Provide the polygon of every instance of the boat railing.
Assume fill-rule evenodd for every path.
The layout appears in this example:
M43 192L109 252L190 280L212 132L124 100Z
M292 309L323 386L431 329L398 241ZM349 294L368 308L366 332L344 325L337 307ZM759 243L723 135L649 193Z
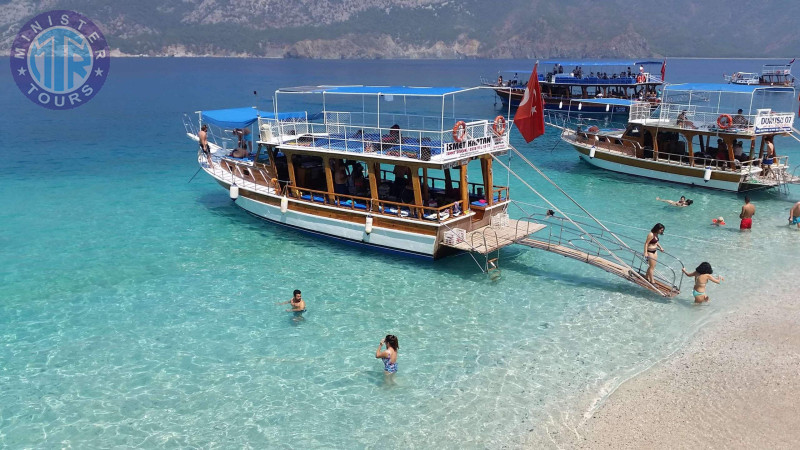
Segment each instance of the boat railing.
M767 64L762 67L762 75L770 75L783 76L791 74L791 64L783 65L771 65Z
M739 114L734 110L727 110L720 108L714 111L698 111L695 105L686 105L666 103L660 105L653 113L653 118L657 117L660 123L668 124L687 129L700 129L732 133L753 133L758 114Z
M337 207L343 209L387 216L391 216L420 221L442 223L451 218L460 216L464 210L459 200L442 206L421 206L400 202L346 194L341 194L307 188L301 188L287 183L282 190L277 191L282 195L286 195L294 199L311 203Z
M547 225L548 234L546 238L546 244L566 247L582 253L588 258L597 257L613 261L613 254L643 276L648 268L648 261L643 253L623 242L638 242L634 238L610 231L596 225L547 214L534 213L517 220L517 236L521 232L520 227L529 227L527 221ZM660 252L654 273L654 279L680 290L682 279L682 273L683 263L676 257L666 252ZM541 231L535 235L537 240L545 240L544 235ZM573 222L577 224L586 232L580 230Z
M441 118L437 130L415 129L404 128L396 124L389 127L381 127L350 123L354 117L343 113L325 113L329 117L336 117L341 122L329 121L321 123L311 122L268 122L272 119L264 119L260 127L262 138L268 135L274 142L337 152L380 155L426 161L447 162L459 160L469 156L508 150L509 136L507 124L502 135L497 136L488 120L479 120L468 122L459 121L452 129L441 130Z

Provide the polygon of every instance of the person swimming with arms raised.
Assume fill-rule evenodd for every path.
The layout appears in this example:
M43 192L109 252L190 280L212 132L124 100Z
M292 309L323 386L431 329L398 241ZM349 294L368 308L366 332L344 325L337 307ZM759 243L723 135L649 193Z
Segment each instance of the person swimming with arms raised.
M682 268L682 272L687 276L695 278L695 285L692 293L696 303L701 303L709 301L709 297L706 293L706 285L709 280L717 284L718 284L725 279L721 275L718 279L712 275L713 271L711 265L707 262L702 262L696 269L695 271L691 273L687 272L685 268Z

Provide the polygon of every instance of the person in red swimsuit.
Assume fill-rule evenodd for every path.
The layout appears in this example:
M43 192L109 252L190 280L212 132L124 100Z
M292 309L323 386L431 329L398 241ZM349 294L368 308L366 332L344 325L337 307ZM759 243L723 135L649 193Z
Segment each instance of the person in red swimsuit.
M750 230L752 226L752 218L755 214L755 207L752 203L751 205L749 196L745 196L745 203L742 207L739 217L741 217L740 230Z

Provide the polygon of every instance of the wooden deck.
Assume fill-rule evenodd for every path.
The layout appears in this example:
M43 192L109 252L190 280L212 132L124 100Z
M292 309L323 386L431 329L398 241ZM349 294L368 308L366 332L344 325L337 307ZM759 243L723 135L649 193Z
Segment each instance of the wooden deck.
M468 232L465 241L453 245L441 244L464 251L476 252L485 255L504 247L513 244L546 227L545 225L524 221L509 219L509 226L501 227L493 227L489 225Z

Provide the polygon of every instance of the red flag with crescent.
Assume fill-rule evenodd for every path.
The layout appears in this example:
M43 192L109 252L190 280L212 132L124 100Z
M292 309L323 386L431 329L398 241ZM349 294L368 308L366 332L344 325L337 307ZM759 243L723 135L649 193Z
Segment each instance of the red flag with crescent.
M661 76L662 82L665 81L666 63L666 57L663 61L661 69Z
M537 73L538 61L534 67L523 97L514 117L514 123L519 130L526 142L530 142L537 137L543 135L545 131L544 118L544 109L540 86Z

